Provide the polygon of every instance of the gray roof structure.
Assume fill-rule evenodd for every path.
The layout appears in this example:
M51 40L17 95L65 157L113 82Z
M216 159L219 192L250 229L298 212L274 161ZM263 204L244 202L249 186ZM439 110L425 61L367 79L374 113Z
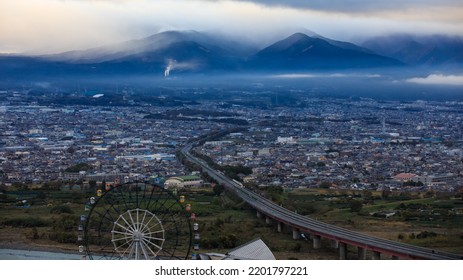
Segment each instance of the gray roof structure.
M212 253L200 254L200 259L203 260L219 259L226 260L276 260L274 255L265 243L260 239L255 239L229 251L225 255L221 254Z

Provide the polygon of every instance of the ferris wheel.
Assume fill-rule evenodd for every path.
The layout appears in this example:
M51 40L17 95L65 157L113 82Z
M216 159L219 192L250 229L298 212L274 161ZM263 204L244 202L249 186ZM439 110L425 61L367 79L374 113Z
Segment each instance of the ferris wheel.
M106 192L99 192L97 199L93 197L89 199L89 210L88 215L81 215L81 221L83 225L83 249L89 259L175 259L186 259L189 255L192 242L192 235L190 221L182 204L167 190L157 185L144 182L125 183L116 187L106 187Z

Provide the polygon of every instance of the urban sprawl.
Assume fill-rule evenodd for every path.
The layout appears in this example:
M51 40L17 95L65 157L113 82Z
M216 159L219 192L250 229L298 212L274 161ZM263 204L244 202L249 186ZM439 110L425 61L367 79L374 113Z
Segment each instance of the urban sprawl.
M28 92L4 90L0 104L0 183L7 186L17 183L42 184L53 181L66 181L71 188L85 185L92 181L103 182L141 178L162 184L170 178L192 175L178 159L177 153L188 141L215 131L238 127L243 129L194 148L195 152L209 158L221 166L241 166L252 170L252 174L237 174L244 185L264 186L280 186L286 189L322 187L339 189L402 190L419 191L423 190L452 191L463 184L462 102L418 101L409 102L381 101L366 98L352 99L306 97L299 100L303 106L287 106L275 104L260 107L243 105L242 98L236 103L233 97L226 101L202 100L196 103L167 106L158 106L130 100L130 95L124 96L130 106L96 106L51 104L45 105L31 101ZM94 94L90 99L103 98L104 94ZM229 118L235 121L222 121Z

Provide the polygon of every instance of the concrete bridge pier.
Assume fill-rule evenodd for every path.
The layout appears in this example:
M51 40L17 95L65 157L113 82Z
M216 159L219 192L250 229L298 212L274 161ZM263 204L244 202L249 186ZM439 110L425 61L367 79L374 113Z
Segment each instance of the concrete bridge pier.
M333 239L329 242L331 243L331 248L335 248L335 249L339 248L339 241L337 240Z
M271 225L272 223L272 219L270 217L266 217L265 220L267 225Z
M360 260L366 260L366 249L361 247L358 247L358 253L357 253L359 261Z
M345 243L340 242L339 245L339 259L342 260L346 260L347 258L347 244Z
M300 239L300 233L298 229L295 228L294 227L292 231L293 235L293 239L296 240Z
M277 232L281 233L282 232L283 224L280 222L278 222L277 225Z
M381 255L380 252L373 251L372 254L372 260L379 260L381 259Z
M259 211L255 211L258 213L256 215L258 219L261 219L263 217L262 213L259 212Z
M313 248L316 249L320 249L321 247L321 236L317 235L313 235Z

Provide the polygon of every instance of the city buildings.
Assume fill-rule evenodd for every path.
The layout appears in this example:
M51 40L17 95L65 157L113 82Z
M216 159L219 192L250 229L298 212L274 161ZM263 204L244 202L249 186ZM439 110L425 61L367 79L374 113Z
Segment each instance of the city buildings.
M243 130L212 141L195 148L196 152L203 154L220 166L243 166L252 169L252 175L237 174L245 184L263 187L278 186L290 189L326 186L345 189L407 189L452 191L463 185L463 129L460 124L463 104L456 102L419 101L406 103L368 99L357 100L298 96L300 104L296 107L280 107L235 105L233 94L226 102L207 99L188 105L157 106L136 102L125 96L127 106L109 106L55 105L45 97L35 99L28 94L19 91L6 93L0 104L0 183L6 185L23 182L39 185L58 180L85 185L92 181L109 182L132 180L150 180L192 187L203 184L201 180L183 180L190 172L177 160L176 153L189 140L214 131L240 126ZM246 126L221 119L221 115L249 122ZM69 172L71 167L84 163L89 169ZM422 182L411 187L408 181ZM265 97L252 97L265 103Z

